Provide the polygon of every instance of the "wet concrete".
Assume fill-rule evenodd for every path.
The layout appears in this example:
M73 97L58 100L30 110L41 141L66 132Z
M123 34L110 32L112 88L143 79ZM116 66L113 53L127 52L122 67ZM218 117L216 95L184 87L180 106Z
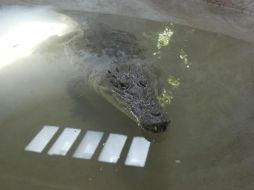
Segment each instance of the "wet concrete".
M33 5L49 5L58 9L69 10L74 10L119 15L131 17L148 19L152 20L172 22L193 27L212 32L218 32L240 39L253 42L254 36L253 29L254 31L254 4L252 0L177 0L127 0L129 1L121 0L97 0L93 1L87 0L76 0L72 1L66 0L58 0L54 1L46 0L28 0L24 1L16 0L1 0L2 5L6 4Z

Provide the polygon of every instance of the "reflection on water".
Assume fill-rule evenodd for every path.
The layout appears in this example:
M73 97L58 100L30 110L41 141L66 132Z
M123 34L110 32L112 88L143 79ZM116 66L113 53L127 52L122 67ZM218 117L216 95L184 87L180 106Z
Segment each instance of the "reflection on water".
M247 190L253 188L254 165L253 138L254 130L253 126L254 118L253 55L254 45L218 34L205 32L173 24L173 33L170 37L168 45L161 46L159 50L159 56L152 54L158 51L157 43L159 35L170 25L166 23L156 23L148 21L107 15L97 15L74 12L67 13L81 24L89 17L108 24L115 28L127 31L136 35L141 43L146 49L146 61L155 63L151 67L162 93L165 92L165 100L170 99L171 103L164 106L172 120L171 128L167 131L167 137L161 142L155 143L150 151L145 168L123 167L124 160L119 159L119 164L114 165L101 162L85 162L80 159L69 159L68 155L64 157L35 156L36 154L23 151L25 147L45 123L53 125L66 127L70 126L87 131L88 130L103 131L108 133L112 132L134 136L142 136L142 132L134 123L99 96L87 88L83 94L89 94L88 99L82 94L74 99L70 97L67 87L72 79L82 76L83 72L69 62L67 58L62 44L53 44L42 51L37 51L31 56L21 60L16 64L6 67L0 71L0 98L1 102L0 113L0 181L3 189L108 189L114 187L118 189L214 189ZM129 150L123 147L122 153L126 159ZM79 135L76 141L80 142L83 135ZM127 139L126 144L131 144L131 140ZM94 156L98 157L100 153L96 152ZM52 143L56 140L54 135Z
M188 59L188 56L183 49L180 49L179 56L182 61L186 66L188 69L190 67L190 63Z
M0 65L0 69L5 66L10 64L24 57L29 56L38 45L50 37L55 36L63 36L68 33L72 31L75 24L68 19L68 17L56 13L48 7L39 7L31 8L17 7L15 6L10 8L1 8L0 11L1 18L0 19L1 26L0 31L0 50L1 54L0 59L1 63Z
M169 45L170 41L171 38L174 33L169 27L165 27L164 31L158 34L158 38L157 47L159 51L162 47L167 46Z
M162 107L166 107L165 106L170 104L173 99L173 97L170 93L170 92L165 89L163 89L161 94L158 98L159 101Z

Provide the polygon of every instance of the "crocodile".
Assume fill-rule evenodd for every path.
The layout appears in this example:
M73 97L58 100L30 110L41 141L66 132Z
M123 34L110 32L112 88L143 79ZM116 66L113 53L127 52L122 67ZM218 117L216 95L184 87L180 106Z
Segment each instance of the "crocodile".
M153 79L153 74L150 70L144 55L144 49L140 47L137 38L134 34L121 30L115 29L103 23L90 23L82 30L82 34L77 38L68 44L68 49L73 51L77 55L84 58L74 62L85 72L86 79L88 86L93 88L96 92L134 121L145 131L156 133L165 132L170 122L168 115L163 109L158 100L156 85ZM74 86L78 87L80 91L84 90L82 85L73 85L72 83L70 91L75 91Z

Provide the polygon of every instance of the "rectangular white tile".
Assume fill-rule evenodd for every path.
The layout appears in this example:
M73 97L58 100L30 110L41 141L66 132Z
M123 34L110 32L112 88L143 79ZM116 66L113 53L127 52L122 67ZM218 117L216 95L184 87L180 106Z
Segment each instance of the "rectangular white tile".
M117 162L120 157L121 152L127 139L127 137L126 135L116 134L111 133L108 138L105 144L104 145L103 149L100 154L98 160L102 162L117 163Z
M61 134L57 139L48 152L49 155L60 155L65 156L71 147L72 145L75 141L81 131L80 129L70 128L65 128Z
M77 158L86 159L91 159L101 140L103 135L103 132L89 131L87 131L85 135L75 152L73 156L73 157Z
M141 167L144 167L146 162L147 157L150 146L150 142L145 139L146 138L140 137L134 137L131 144L129 151L127 155L127 157L125 161L125 165Z
M59 127L55 126L44 126L40 131L32 140L25 148L26 151L30 151L39 153L43 151L43 150L55 134L57 131Z

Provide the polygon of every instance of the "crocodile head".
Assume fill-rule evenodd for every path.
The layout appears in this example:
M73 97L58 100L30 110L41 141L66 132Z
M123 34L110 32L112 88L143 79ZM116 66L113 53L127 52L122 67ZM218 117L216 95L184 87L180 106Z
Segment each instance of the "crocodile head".
M136 122L139 126L145 130L153 133L157 133L165 131L169 123L166 112L162 108L156 96L156 91L152 81L147 73L143 67L133 64L127 65L118 66L106 71L104 80L100 82L98 90L99 90L101 95L105 97L109 102L117 107L121 111L127 115Z

